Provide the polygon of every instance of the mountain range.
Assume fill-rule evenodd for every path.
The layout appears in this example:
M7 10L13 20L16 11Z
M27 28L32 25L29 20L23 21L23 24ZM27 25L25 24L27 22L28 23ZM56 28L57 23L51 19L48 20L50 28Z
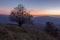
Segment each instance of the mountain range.
M36 16L38 17L33 17L32 19L34 24L38 26L36 27L41 27L39 28L44 29L46 22L51 22L56 25L54 26L59 29L60 29L60 17L56 17L55 15L55 17L49 16Z
M9 20L9 15L6 15L0 14L0 23L6 23L4 24L11 23L16 23Z
M56 24L60 24L60 18L49 16L36 16L38 17L33 17L33 19L35 23L39 23L43 24L47 22L52 22Z
M60 17L56 18L58 17L46 16L37 16L32 18L33 22L36 26L43 28L45 25L46 22L53 22L59 29L60 27ZM4 15L0 14L0 23L6 23L4 24L9 23L15 24L15 22L10 21L8 17L10 16L8 15ZM42 27L42 26L43 26L43 27Z

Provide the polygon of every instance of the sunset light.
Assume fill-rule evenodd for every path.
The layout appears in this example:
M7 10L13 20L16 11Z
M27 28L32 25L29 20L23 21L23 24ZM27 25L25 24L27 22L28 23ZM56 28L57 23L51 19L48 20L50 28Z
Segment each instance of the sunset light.
M46 10L46 12L50 15L60 15L60 10Z
M49 12L58 12L56 13L60 12L60 10L46 10Z
M43 1L39 0L38 1L36 0L35 1L33 0L29 1L31 0L22 0L24 1L20 0L22 1L18 0L12 0L14 1L10 0L6 0L2 1L2 0L0 2L0 14L10 14L10 13L12 9L13 8L17 6L18 4L22 3L27 10L28 11L30 11L30 14L34 16L45 16L56 15L60 15L60 2L55 0L56 1L52 0L54 1L46 0Z
M0 40L60 40L60 0L0 0Z

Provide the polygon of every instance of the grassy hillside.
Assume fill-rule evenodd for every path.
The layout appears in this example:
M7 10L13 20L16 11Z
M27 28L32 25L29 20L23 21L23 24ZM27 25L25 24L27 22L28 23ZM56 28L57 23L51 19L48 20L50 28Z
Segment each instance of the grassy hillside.
M50 36L44 32L39 30L39 29L34 30L30 28L31 29L24 29L17 26L12 25L8 25L0 24L0 40L58 40Z

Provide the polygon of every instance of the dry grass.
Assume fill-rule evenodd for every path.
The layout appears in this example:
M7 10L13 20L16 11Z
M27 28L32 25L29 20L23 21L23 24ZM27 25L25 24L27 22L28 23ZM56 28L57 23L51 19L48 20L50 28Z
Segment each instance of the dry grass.
M36 30L29 28L31 29L24 29L17 26L12 25L14 26L8 25L6 25L0 24L0 40L58 40L50 36L44 32L37 29Z

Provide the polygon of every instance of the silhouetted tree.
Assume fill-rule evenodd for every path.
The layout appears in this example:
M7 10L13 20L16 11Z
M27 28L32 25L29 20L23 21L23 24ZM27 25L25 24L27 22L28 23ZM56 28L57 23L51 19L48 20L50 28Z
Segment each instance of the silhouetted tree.
M22 4L21 4L19 5L17 6L19 7L16 7L12 10L10 15L9 18L10 20L18 23L19 25L20 26L27 21L31 21L30 20L32 16L32 15L29 14L26 10Z
M53 23L51 22L46 22L46 26L45 31L49 34L53 35L54 37L55 33L55 28L53 27L55 27Z

